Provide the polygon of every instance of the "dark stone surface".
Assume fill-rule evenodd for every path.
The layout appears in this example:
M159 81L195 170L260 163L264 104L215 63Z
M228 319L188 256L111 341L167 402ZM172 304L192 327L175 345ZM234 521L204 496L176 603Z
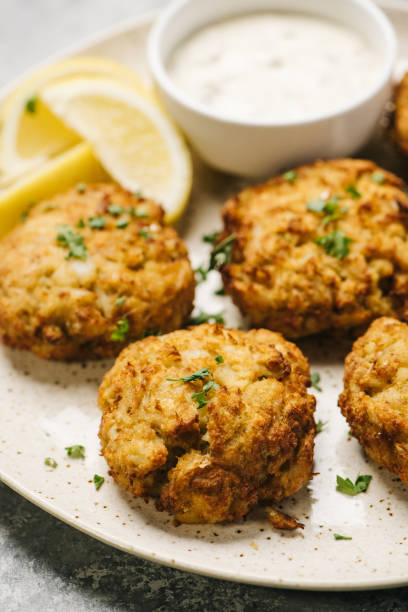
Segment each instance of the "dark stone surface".
M145 612L156 611L219 611L295 612L299 610L318 612L338 611L359 612L400 612L408 610L408 588L367 592L325 593L279 590L227 582L190 574L148 562L111 548L71 528L28 502L4 485L0 484L0 608L1 612L114 611L132 610Z

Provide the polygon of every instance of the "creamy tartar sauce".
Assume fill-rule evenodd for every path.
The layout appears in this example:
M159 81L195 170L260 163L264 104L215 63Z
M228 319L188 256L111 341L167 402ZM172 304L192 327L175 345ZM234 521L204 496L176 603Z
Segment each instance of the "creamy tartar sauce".
M169 59L168 69L171 79L192 100L225 117L240 119L271 120L279 122L304 119L334 111L356 100L375 82L383 64L376 49L356 31L339 23L323 18L295 13L263 12L235 17L206 26L194 33L177 47Z

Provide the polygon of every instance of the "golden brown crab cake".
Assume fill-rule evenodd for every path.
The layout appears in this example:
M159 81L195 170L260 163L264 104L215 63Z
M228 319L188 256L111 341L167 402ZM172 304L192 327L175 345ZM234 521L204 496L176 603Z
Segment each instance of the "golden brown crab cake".
M339 405L350 426L352 434L356 437L367 453L374 461L398 475L408 485L408 324L389 317L383 317L374 321L365 334L356 341L345 362L344 389L339 398Z
M408 202L400 179L369 161L353 159L339 159L330 161L318 161L276 177L262 185L247 189L227 202L223 208L224 229L219 238L220 242L234 236L230 261L221 266L225 290L244 314L248 315L253 325L275 329L291 339L333 328L343 329L368 324L375 316L390 315L403 319L408 318L408 242L407 238Z
M167 332L184 325L191 311L194 293L194 279L186 248L174 229L163 225L163 209L153 201L137 197L113 184L80 185L33 207L23 222L0 241L0 333L5 343L12 347L31 350L40 357L66 360L109 357L118 354L124 345L151 332Z
M403 77L396 89L393 134L396 141L401 150L406 154L408 154L408 71Z
M114 366L104 377L99 393L99 403L103 413L100 431L102 452L117 483L137 496L154 496L157 500L157 507L171 512L178 521L212 523L231 520L245 515L260 500L275 502L296 492L311 478L315 429L313 414L316 399L307 393L309 370L307 361L297 347L278 334L265 329L246 331L227 329L215 324L205 324L159 337L150 337L130 345L119 355Z

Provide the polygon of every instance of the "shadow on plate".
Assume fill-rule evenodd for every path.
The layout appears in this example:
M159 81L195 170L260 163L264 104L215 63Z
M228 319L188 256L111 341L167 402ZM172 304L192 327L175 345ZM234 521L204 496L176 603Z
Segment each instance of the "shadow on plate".
M64 362L47 360L37 357L28 351L21 351L2 346L0 349L13 368L21 375L27 376L40 383L59 385L67 387L74 387L92 383L100 384L103 376L113 365L113 360L88 361L83 363L77 362Z
M123 490L118 486L118 494L128 506L131 511L139 513L143 517L145 524L172 535L180 539L197 540L203 541L213 544L222 544L240 539L256 539L261 531L266 538L269 534L273 540L278 537L291 538L303 538L303 530L299 529L292 531L275 530L270 524L267 518L267 508L263 504L256 507L245 518L229 523L203 524L175 524L174 519L169 513L157 510L153 499L145 500L133 497L130 493ZM313 502L311 491L305 486L301 491L277 504L268 504L271 506L296 518L306 526L311 512L311 506Z

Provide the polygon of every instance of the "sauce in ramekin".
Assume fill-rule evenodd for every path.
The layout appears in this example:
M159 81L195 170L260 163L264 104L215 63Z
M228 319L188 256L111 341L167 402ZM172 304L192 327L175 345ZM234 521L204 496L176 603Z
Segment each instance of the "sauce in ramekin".
M340 23L319 16L305 15L299 13L263 12L237 16L201 28L181 43L169 58L168 71L172 80L190 99L223 117L281 122L307 119L335 111L354 102L376 82L383 63L374 45L355 30Z

